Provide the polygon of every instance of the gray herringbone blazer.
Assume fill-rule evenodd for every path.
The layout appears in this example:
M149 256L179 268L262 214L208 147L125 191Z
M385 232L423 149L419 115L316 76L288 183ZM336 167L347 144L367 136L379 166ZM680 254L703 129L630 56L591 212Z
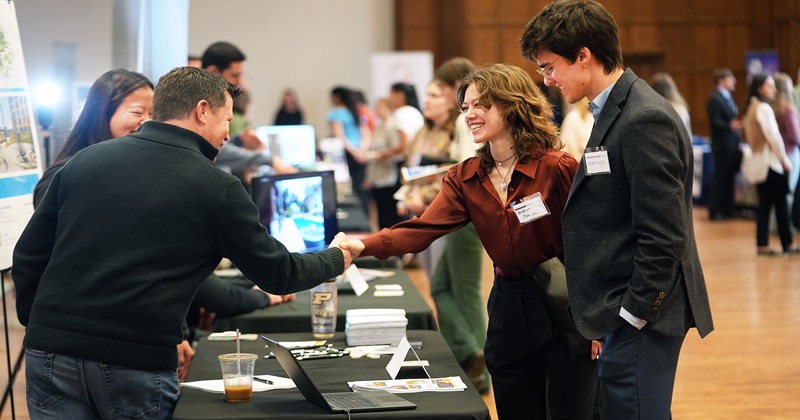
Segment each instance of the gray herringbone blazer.
M587 338L601 338L627 322L618 315L622 305L634 315L646 320L653 331L665 335L681 335L695 325L702 337L714 330L703 273L699 261L692 221L693 153L690 139L680 118L671 105L628 68L614 86L593 130L587 148L602 146L608 152L611 174L585 175L585 158L575 178L563 216L564 254L571 310L579 331Z

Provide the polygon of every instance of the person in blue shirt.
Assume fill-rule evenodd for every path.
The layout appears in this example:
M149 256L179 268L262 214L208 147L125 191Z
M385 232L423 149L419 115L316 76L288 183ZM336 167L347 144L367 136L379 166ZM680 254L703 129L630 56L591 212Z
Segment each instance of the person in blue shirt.
M366 214L368 215L369 191L363 187L367 158L371 143L371 133L366 124L361 121L357 104L352 90L340 86L334 88L331 93L331 100L333 107L326 116L330 127L332 137L341 138L343 142L350 176L352 184L352 190L359 198Z

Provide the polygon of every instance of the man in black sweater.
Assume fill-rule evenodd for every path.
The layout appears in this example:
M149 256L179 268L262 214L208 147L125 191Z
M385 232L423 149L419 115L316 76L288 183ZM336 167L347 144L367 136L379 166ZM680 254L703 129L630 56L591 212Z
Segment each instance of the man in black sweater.
M239 94L239 88L204 70L183 66L161 77L154 95L153 119L136 134L99 143L76 154L55 176L47 192L18 241L12 261L19 319L25 327L27 398L31 418L104 418L115 415L155 419L170 418L178 396L176 344L182 341L181 323L197 289L224 256L232 260L249 279L270 293L283 294L308 289L343 272L352 260L349 252L338 249L341 233L331 248L317 254L291 254L260 225L257 210L237 178L216 168L212 161L228 137L228 124L232 116L232 98Z

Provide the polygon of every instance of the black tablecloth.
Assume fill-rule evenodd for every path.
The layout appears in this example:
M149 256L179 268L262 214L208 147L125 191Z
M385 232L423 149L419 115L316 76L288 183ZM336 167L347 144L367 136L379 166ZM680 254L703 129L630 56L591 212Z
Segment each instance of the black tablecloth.
M429 361L428 371L431 377L459 376L469 388L465 391L437 393L429 392L402 394L400 396L416 404L417 408L411 411L397 411L351 414L356 419L382 419L386 418L407 419L490 419L490 415L484 402L456 361L440 333L433 331L409 330L407 334L410 341L422 341L422 348L416 351L421 359ZM224 395L183 388L174 415L174 419L280 419L347 418L345 414L332 414L306 400L296 388L253 393L253 401L246 403L226 403ZM379 359L342 357L338 358L301 361L303 367L322 392L341 392L350 391L346 381L389 379L385 367L391 358L387 354ZM217 355L236 350L233 342L210 342L204 339L199 344L187 381L217 379L222 377ZM259 357L254 370L257 375L267 374L288 377L276 360ZM255 353L261 356L268 354L263 341L241 342L243 352ZM270 338L280 341L312 340L310 333L294 333L290 334L269 334ZM330 341L336 348L345 348L344 333L339 333ZM411 360L415 357L410 352L406 360Z
M356 296L348 284L341 287L338 293L337 323L336 331L344 331L345 323L345 314L348 309L369 308L399 308L405 310L408 321L407 329L420 329L437 330L432 310L424 300L405 272L401 270L387 270L394 272L394 276L369 281L370 288L360 297ZM218 318L214 321L214 331L222 331L239 329L243 333L311 332L310 291L298 292L295 301L270 307L234 317ZM373 297L375 284L400 284L405 292L402 297Z
M338 201L338 208L337 215L339 231L347 233L367 233L371 232L371 227L369 219L367 215L364 211L360 201L357 196L350 196Z

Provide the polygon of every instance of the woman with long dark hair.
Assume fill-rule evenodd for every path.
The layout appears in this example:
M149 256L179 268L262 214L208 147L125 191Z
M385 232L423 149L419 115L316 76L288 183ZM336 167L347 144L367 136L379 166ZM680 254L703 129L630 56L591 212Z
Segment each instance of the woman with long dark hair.
M775 99L777 91L773 78L761 72L752 78L747 100L743 112L743 124L745 139L754 154L768 150L769 162L764 181L757 184L758 197L757 220L757 255L774 256L800 252L800 246L794 243L790 226L787 201L786 197L789 192L788 175L792 167L789 157L786 153L784 144L773 109L769 104ZM774 207L782 249L776 250L769 247L769 217Z
M34 189L33 203L35 207L44 195L54 174L75 154L87 147L102 141L135 133L144 122L152 119L153 84L142 74L123 69L115 69L105 73L96 80L89 90L82 110L59 152Z
M368 215L369 191L363 186L365 175L367 158L372 138L371 133L365 123L361 120L357 103L352 91L348 88L339 86L334 88L331 93L332 110L328 113L327 120L330 125L331 135L343 141L349 171L351 179L353 192L359 197L364 212Z

